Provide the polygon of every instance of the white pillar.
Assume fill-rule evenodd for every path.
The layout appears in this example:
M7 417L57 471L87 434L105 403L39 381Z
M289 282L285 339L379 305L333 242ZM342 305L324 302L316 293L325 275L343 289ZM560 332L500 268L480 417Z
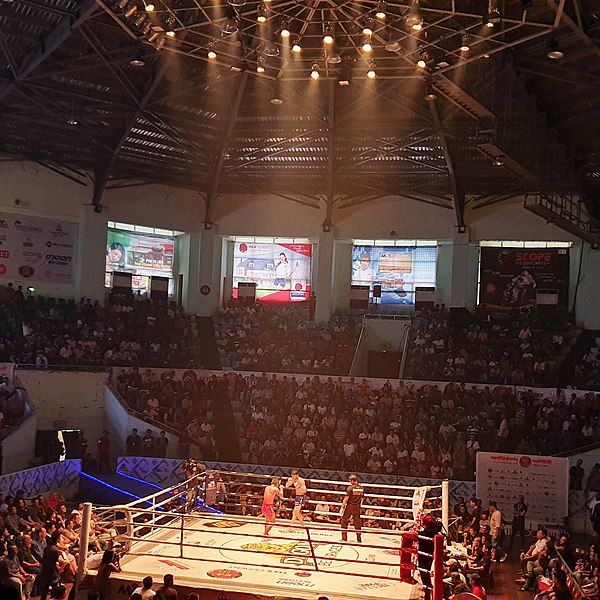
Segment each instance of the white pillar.
M202 230L200 242L199 272L198 304L196 313L200 316L210 316L219 309L221 301L221 268L222 242L221 238L217 236L214 228Z
M447 536L449 529L449 516L450 512L449 493L449 481L446 479L442 481L442 523Z
M105 275L107 234L108 224L105 213L95 213L90 206L85 208L79 231L79 240L76 290L78 296L90 298L94 300L103 300L107 291L104 285Z
M201 238L198 231L178 237L178 263L179 265L178 272L183 275L182 303L185 311L191 314L196 314L198 309L199 284L200 276L200 242Z
M89 538L92 509L92 504L89 502L85 502L83 508L80 542L79 544L80 552L75 587L75 598L77 595L77 591L85 573L85 559L87 555L87 550L89 542Z
M332 301L332 293L334 266L334 235L333 231L321 232L319 239L318 256L316 272L316 277L313 281L315 284L315 289L317 300L316 304L315 319L318 322L327 322L331 316L333 310Z

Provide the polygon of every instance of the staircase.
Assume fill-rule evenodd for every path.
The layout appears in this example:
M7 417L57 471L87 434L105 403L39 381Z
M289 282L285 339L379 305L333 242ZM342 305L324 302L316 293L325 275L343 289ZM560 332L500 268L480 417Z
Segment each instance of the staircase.
M558 372L558 381L560 386L564 388L573 384L575 379L574 370L576 365L581 362L584 355L588 352L590 348L596 346L596 338L600 337L600 330L584 330L578 337L573 345L572 343L569 351L560 365ZM565 335L565 343L569 342Z
M220 398L218 403L213 403L213 420L215 427L215 439L217 447L218 460L226 462L241 462L241 455L238 436L236 429L235 419L232 408L231 401L224 395Z
M196 320L202 354L202 364L205 369L217 370L221 370L222 367L215 335L213 323L211 317L196 317Z

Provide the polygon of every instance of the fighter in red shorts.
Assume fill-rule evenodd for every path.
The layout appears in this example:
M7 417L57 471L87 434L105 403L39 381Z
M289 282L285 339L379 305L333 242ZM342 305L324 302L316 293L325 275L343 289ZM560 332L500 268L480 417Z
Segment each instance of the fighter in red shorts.
M261 512L265 517L265 526L264 535L269 535L269 532L274 525L276 517L274 506L275 500L278 498L282 499L284 495L283 488L280 484L279 478L273 478L270 485L265 488Z

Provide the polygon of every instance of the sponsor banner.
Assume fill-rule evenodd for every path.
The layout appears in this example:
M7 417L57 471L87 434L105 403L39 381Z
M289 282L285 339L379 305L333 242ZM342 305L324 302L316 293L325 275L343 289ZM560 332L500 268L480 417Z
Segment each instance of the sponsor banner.
M150 290L150 276L169 277L171 287L173 280L173 272L175 237L159 236L109 228L107 238L106 261L107 287L110 287L110 273L117 271L132 273L132 289L146 291Z
M312 244L287 244L236 242L234 252L233 283L233 296L237 299L238 283L256 283L256 300L274 302L288 302L309 300L312 276Z
M78 234L78 224L33 217L0 213L0 278L30 282L44 282L54 284L74 284L76 269Z
M81 470L81 459L69 459L64 461L52 463L6 475L0 477L0 493L14 496L18 491L23 491L26 498L30 498L42 494L46 494L52 491L59 491L64 497L71 498L76 494L79 488L79 474Z
M559 305L566 305L568 301L569 279L569 248L510 248L482 247L480 265L480 303L496 307L510 308L536 305L536 294L541 291L557 291Z
M539 524L558 524L568 515L569 507L568 473L569 463L567 458L486 452L477 452L476 485L477 496L482 499L483 505L486 510L489 501L496 501L505 519L510 520L513 514L513 506L522 495L528 507L527 521L535 527Z
M415 304L415 287L436 287L437 246L412 246L403 247L389 246L354 246L352 260L352 285L360 285L369 286L372 294L374 285L381 285L381 304Z

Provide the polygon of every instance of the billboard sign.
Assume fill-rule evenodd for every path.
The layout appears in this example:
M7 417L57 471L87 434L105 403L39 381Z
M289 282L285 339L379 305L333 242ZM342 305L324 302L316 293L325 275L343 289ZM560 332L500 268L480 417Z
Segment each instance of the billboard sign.
M415 287L436 287L437 246L408 246L404 247L388 246L355 246L353 248L352 285L368 285L372 291L374 285L381 285L381 304L415 304Z
M41 218L0 213L0 278L30 282L42 282L54 284L73 284L75 279L78 241L78 224Z
M535 305L538 290L554 290L558 292L558 303L565 306L568 302L569 276L569 248L512 248L482 247L480 266L480 303L495 307L516 308Z
M266 243L236 242L234 252L233 283L233 296L237 299L238 283L256 283L256 300L270 302L291 302L308 300L311 288L312 264L312 244L288 244Z

